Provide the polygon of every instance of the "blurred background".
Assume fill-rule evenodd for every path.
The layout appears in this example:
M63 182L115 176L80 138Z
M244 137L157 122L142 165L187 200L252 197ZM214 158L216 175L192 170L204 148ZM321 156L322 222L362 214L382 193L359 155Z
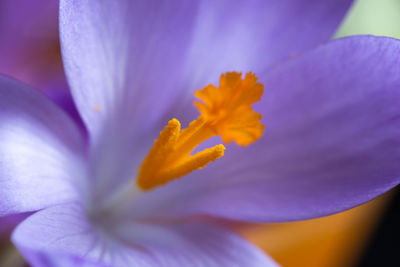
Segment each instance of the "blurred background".
M243 236L264 250L284 267L344 267L379 266L400 266L400 258L397 254L400 250L400 216L395 216L400 214L400 191L397 189L366 204L342 213L322 218L299 222L261 225L247 224L249 225L231 226ZM46 94L73 115L77 112L67 97L69 93L63 76L57 28L57 1L49 0L34 1L30 0L0 0L0 73L8 75L24 81ZM357 0L343 23L333 38L359 34L370 34L400 38L400 0ZM27 266L9 241L10 229L4 218L0 218L0 267L9 267ZM23 217L7 218L17 222ZM20 8L22 4L26 8Z

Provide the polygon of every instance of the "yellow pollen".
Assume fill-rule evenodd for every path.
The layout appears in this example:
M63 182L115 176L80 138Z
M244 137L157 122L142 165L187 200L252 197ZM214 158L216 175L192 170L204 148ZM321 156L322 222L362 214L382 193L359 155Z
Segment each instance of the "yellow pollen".
M219 135L225 143L235 142L241 146L246 146L258 140L263 135L264 125L260 122L262 115L253 111L251 105L261 99L264 86L257 82L256 76L248 72L242 80L242 73L229 72L221 75L219 88L209 85L202 89L195 92L195 96L203 102L197 101L193 102L201 114L197 119L191 122L187 128L181 130L180 122L175 118L169 121L167 126L161 131L159 137L143 161L138 172L137 185L143 190L149 190L200 169L224 155L225 146L221 144L204 150L192 155L194 149L200 144L212 137Z

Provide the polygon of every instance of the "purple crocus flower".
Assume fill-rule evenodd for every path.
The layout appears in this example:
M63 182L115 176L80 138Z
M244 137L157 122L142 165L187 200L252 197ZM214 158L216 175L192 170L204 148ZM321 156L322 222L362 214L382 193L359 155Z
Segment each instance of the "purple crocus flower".
M360 36L336 40L285 61L273 68L280 61L316 45L330 36L349 6L349 1L242 1L233 5L231 1L176 1L172 4L160 1L84 1L62 0L60 10L61 40L64 64L74 100L87 128L86 136L72 119L44 96L13 79L0 77L0 216L37 211L21 223L13 233L13 241L30 263L39 266L276 266L270 258L235 234L215 223L217 218L256 222L287 221L324 216L359 205L399 184L400 103L400 42L391 38ZM247 104L246 113L240 112L223 122L250 113L255 131L249 132L250 142L243 141L243 128L248 120L239 120L240 145L256 142L247 146L227 145L225 155L202 169L184 173L191 166L185 157L177 159L190 144L171 149L168 144L184 135L177 130L177 118L185 125L199 117L192 104L194 91L211 83L215 85L223 72L220 91L214 91L212 86L196 93L205 103L197 104L204 119L216 106L221 112L230 107L236 112L236 105L219 105L217 100L224 93L209 94L205 92L232 92L232 86L242 92L244 87L256 93L238 98ZM216 119L212 129L221 134L224 141L237 140L237 132L227 135L221 121ZM250 74L232 85L230 78L239 76L228 71L256 72L260 84ZM217 141L212 138L201 143L198 149L209 148ZM210 155L215 159L223 155L218 144ZM264 95L259 103L249 106L260 99L261 83L265 85ZM260 122L268 127L260 139L260 131ZM202 167L199 156L196 167ZM161 131L159 141L152 146Z

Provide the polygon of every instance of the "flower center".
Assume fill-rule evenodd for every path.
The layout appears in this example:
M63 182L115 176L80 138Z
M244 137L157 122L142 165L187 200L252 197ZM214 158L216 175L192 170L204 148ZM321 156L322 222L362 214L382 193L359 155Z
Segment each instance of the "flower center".
M241 146L246 146L254 142L262 136L264 127L260 121L262 116L254 111L251 105L261 99L263 92L264 85L257 82L256 76L248 72L242 80L242 73L229 72L221 75L219 88L209 85L202 89L195 92L195 96L202 100L193 102L201 114L197 119L191 122L187 128L181 130L180 122L175 118L169 121L167 125L161 132L139 169L137 183L140 189L149 190L200 169L224 155L225 146L220 144L192 155L193 150L200 144L212 137L219 135L225 144L234 141Z

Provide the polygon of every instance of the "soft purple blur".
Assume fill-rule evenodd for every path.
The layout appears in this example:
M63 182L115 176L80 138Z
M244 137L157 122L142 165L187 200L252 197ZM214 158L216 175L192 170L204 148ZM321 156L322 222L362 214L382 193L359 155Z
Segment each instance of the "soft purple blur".
M0 74L15 78L28 84L34 88L42 92L58 104L79 122L81 122L70 94L63 70L60 47L58 25L58 14L59 0L43 0L39 1L23 0L2 0L0 3Z

